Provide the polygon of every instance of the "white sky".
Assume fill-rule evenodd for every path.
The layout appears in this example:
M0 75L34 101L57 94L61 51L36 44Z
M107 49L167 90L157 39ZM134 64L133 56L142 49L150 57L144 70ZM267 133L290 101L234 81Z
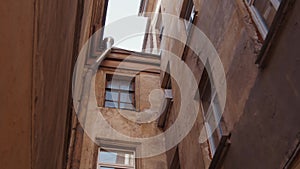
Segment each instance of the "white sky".
M138 13L140 4L140 0L109 0L108 6L107 10L106 25L104 32L104 37L110 36L114 38L115 44L114 46L121 48L130 50L135 51L141 51L144 37L144 33L146 29L147 18L143 17L137 17ZM133 37L128 38L120 43L120 39L121 40L128 36L133 36L137 33L141 35ZM133 17L127 17L131 15Z

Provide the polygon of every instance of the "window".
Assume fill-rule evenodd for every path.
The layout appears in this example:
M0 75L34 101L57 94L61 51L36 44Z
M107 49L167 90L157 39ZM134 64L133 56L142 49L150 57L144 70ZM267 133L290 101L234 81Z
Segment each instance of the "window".
M213 100L208 109L205 116L205 125L207 132L208 136L210 136L208 139L212 157L214 155L218 145L223 133L222 129L219 123L221 119L220 107L218 102L218 98L215 92L214 95L212 97Z
M106 79L105 98L105 107L123 109L131 110L135 110L135 101L134 97L135 93L134 84L135 78L133 77L122 76L116 75L107 75Z
M155 29L159 32L159 38L158 36L159 41L158 42L158 46L159 46L163 36L164 26L163 27L162 15L161 6L159 9L159 12L157 16L157 21L155 25Z
M131 150L122 149L118 148L106 148L102 147L98 149L97 169L135 169L135 151Z
M158 127L162 128L163 129L165 128L167 117L170 112L172 108L173 102L172 86L171 75L169 74L170 72L170 63L168 63L167 66L161 85L161 86L164 90L165 95L165 99L164 99L161 111L162 112L160 117L158 121Z
M91 30L89 36L93 36L91 37L92 39L90 49L90 55L89 55L91 58L95 58L103 52L106 48L105 44L103 42L104 37L103 36L103 29L100 29L105 26L107 9L108 4L108 0L95 0L94 2L93 0L93 5L91 21L90 30ZM88 63L88 64L92 64L95 61L87 59ZM96 33L95 34L95 35L92 34Z
M247 4L248 3L250 11L257 26L264 39L266 39L265 38L272 23L274 19L276 13L280 5L281 1L282 0L246 0Z
M178 148L177 146L176 151L173 158L171 165L171 167L169 168L174 169L181 169L180 165L179 152Z
M195 17L197 13L195 10L195 6L194 5L193 0L185 0L183 4L181 12L180 17L186 20L187 22L186 21L185 25L187 32L189 32L192 26L192 24L194 21Z
M205 126L206 131L208 136L209 136L208 141L211 154L211 158L212 158L216 151L216 150L221 138L222 138L223 132L221 125L221 117L222 119L221 109L217 93L213 83L212 77L206 69L204 69L199 86L200 90L198 91L200 92L201 106L203 114ZM209 65L205 67L209 70Z
M141 15L146 12L148 12L150 11L147 11L148 5L148 0L141 0L139 10L139 15Z

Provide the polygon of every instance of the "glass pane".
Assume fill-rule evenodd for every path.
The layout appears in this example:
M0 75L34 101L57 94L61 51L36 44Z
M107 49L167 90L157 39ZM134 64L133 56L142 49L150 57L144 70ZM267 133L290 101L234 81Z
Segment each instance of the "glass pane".
M194 6L193 1L189 1L186 8L185 19L188 20L189 20L190 17L192 12L193 6Z
M133 93L120 93L120 102L131 103L133 103Z
M214 116L213 108L211 107L209 107L208 114L206 116L206 120L208 124L211 129L216 129L217 128L217 124L216 120Z
M117 168L105 167L100 167L100 169L115 169Z
M119 98L118 97L119 93L117 92L110 91L106 91L106 93L105 100L114 101L118 101Z
M212 154L213 155L214 155L216 147L213 140L213 133L212 129L208 123L206 122L205 121L205 125L207 133L209 137L208 139L209 143L210 150Z
M135 79L128 78L127 80L127 77L124 81L124 79L113 78L113 79L107 81L107 86L106 86L107 88L116 89L127 90L134 91L133 87L133 83L131 82Z
M120 108L123 109L134 110L135 108L132 104L128 103L120 103Z
M100 152L99 161L104 163L115 164L117 161L117 153L113 152L108 152L102 151Z
M133 152L130 152L118 150L105 150L101 149L100 154L99 152L98 160L100 163L115 164L126 165L130 166L134 166L134 156Z
M107 88L114 89L120 89L120 84L119 80L115 79L108 81L107 82Z
M114 89L120 89L120 82L117 80L113 80L111 84L111 88Z
M220 121L222 116L221 111L221 106L219 102L218 96L217 93L212 103L214 115L216 120L219 122Z
M109 101L105 101L105 107L114 108L118 108L118 103Z
M111 80L108 80L106 86L107 88L111 88Z
M120 80L120 89L123 90L133 90L131 85L131 81Z

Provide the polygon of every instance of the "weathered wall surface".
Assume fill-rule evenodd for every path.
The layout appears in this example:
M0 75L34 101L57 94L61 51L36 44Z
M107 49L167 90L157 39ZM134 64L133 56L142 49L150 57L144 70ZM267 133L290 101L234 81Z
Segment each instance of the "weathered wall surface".
M101 67L97 72L95 76L95 84L92 84L91 89L91 93L95 92L96 102L92 104L93 100L89 100L89 105L93 104L97 105L99 111L94 110L93 108L88 108L89 112L85 118L86 125L85 128L95 125L96 128L99 127L95 132L84 134L82 133L77 136L77 139L81 139L81 146L75 148L75 156L78 156L73 161L72 169L77 167L83 169L90 168L94 168L96 164L97 151L99 146L94 143L93 140L106 139L111 140L111 145L115 142L122 141L115 138L114 136L110 137L110 133L108 131L102 131L98 125L105 125L97 123L96 117L93 114L101 113L110 126L118 132L128 136L140 138L154 136L161 133L161 130L157 128L157 123L155 120L148 123L140 123L145 116L141 116L140 113L148 110L152 108L157 109L157 104L161 103L162 92L160 89L160 78L158 72L140 72L135 70L119 69L113 68L116 66L118 67L120 63L125 65L127 65L126 61L115 63L118 59L122 59L124 55L113 50L106 60L102 62ZM106 81L106 74L114 74L126 76L135 76L135 98L137 111L122 110L103 107ZM143 169L162 168L166 168L166 158L165 153L154 157L138 159L139 168ZM143 63L138 61L151 61L155 62L160 61L156 58L154 60L148 57L138 56L134 54L126 58L128 62L133 61L132 65L140 66L134 62ZM98 134L104 132L105 138L103 138L103 134ZM147 68L146 64L142 67ZM152 98L148 98L150 94ZM159 94L159 90L161 94Z
M0 32L0 49L1 53L0 62L2 65L0 68L0 75L1 79L0 84L0 116L0 129L1 133L0 140L0 164L3 168L12 169L16 169L20 168L29 169L31 168L31 116L32 110L31 106L32 102L31 92L32 88L32 57L34 21L34 0L30 1L1 1L0 12L0 19L1 23Z
M0 165L7 169L16 169L21 168L28 169L32 168L37 169L42 168L46 169L63 168L66 161L65 157L67 140L67 118L69 102L69 91L71 76L71 68L73 56L73 50L75 21L77 5L77 1L66 0L62 1L47 1L40 0L36 1L5 1L1 2L1 26L0 30L1 56L1 86L1 117L0 128L2 133L0 151L1 156Z
M75 27L75 23L77 8L77 1L67 0L64 1L56 0L54 1L38 1L36 5L36 31L34 35L36 39L33 72L34 76L33 97L34 101L33 108L33 126L34 130L33 135L33 151L34 157L33 168L43 168L47 169L60 168L64 167L66 162L67 140L67 127L68 109L70 105L70 85L72 74L73 50Z
M216 49L219 55L225 71L227 83L227 100L223 116L228 132L232 130L242 114L244 106L248 98L251 89L255 81L258 71L254 63L260 46L259 38L253 25L249 14L244 3L239 1L198 0L194 1L198 13L194 24L208 37ZM202 112L198 111L200 116L191 131L179 145L179 157L182 168L207 168L210 162L208 148L206 142L199 144L199 137L203 124ZM196 55L189 51L184 60L193 72L197 81L200 79L203 69L203 65ZM162 5L163 12L178 15L180 14L182 2L164 1ZM181 45L171 40L167 40L163 39L162 46L166 50L171 51L181 58L183 50ZM169 117L169 127L173 122L177 115L175 110L178 110L180 99L185 99L179 97L178 88L174 88L173 92L174 100L173 107ZM185 32L185 27L176 25L169 29L167 27L165 31ZM168 61L164 54L162 57L162 66L164 67ZM180 68L176 65L171 65L171 72ZM187 82L191 81L190 77L182 77L181 80ZM200 43L199 40L192 37L191 43ZM184 34L181 38L185 39ZM173 25L169 23L165 25ZM192 157L198 157L198 159Z
M195 24L204 32L213 44L218 53L224 68L226 74L227 88L227 101L225 106L224 117L228 130L231 131L241 115L245 103L248 97L251 88L257 75L258 71L254 63L261 44L258 40L258 35L256 33L255 28L251 21L250 17L243 2L235 1L219 1L214 0L210 1L204 1L200 3L206 5L201 7L199 10L198 18ZM190 68L199 70L198 66L194 66ZM188 56L191 60L191 56ZM187 58L188 63L189 58Z
M178 146L179 155L180 167L184 169L187 168L204 168L204 163L200 145L199 143L200 129L202 125L202 117L200 113L191 131L189 133L182 141ZM177 82L173 79L172 80L173 102L172 107L168 116L165 129L169 128L175 121L178 115L180 108L181 99L186 100L188 98L181 98L181 93L186 91L180 91L177 83L191 81L192 77L184 76L180 76ZM166 28L165 29L165 34L168 34L168 32L173 32L178 35L179 39L177 40L185 41L187 37L183 21L179 22L166 19L163 18L163 24ZM161 48L174 54L171 58L173 57L177 57L181 58L183 52L184 44L167 37L164 37L161 43ZM163 1L161 7L162 5L162 12L165 13L180 16L181 8L183 1L167 1ZM166 70L166 65L168 64L169 60L168 54L163 54L162 56L161 65L163 70ZM175 149L168 151L167 162L169 169L174 157ZM170 71L176 72L176 70L180 70L180 67L176 64L170 64ZM185 89L189 90L191 88L185 82ZM197 58L190 62L193 63L197 63ZM174 138L166 138L171 140ZM198 73L198 71L195 72Z
M224 164L225 168L232 169L237 169L241 166L246 169L255 168L267 169L282 168L287 161L299 140L300 127L299 100L300 87L299 50L300 29L299 25L300 19L299 11L300 7L300 1L295 1L293 7L289 8L289 12L271 48L267 54L267 67L260 72L246 104L243 115L233 131L231 139L232 143Z

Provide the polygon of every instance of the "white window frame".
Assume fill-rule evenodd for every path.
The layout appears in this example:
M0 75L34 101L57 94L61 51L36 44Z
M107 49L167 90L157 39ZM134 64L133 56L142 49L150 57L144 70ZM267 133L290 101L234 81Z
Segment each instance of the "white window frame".
M128 90L121 89L117 89L109 88L107 85L108 80L108 76L114 77L114 74L106 73L105 76L105 91L104 103L103 107L111 108L122 109L126 110L135 111L136 109L136 95L135 97L136 91L135 87L136 83L136 77L132 76L134 77L123 75L115 75L123 78L127 78L132 79L134 80L128 81L129 83ZM132 94L133 96L131 102L122 102L120 97L122 92L124 94ZM111 91L118 93L118 97L117 100L109 100L106 98L107 92L113 92ZM121 108L121 104L123 103L124 104L131 104L132 106L132 108ZM106 102L111 102L115 105L114 107L106 106ZM133 85L133 90L130 90L130 85ZM115 79L112 79L112 84L114 80Z
M266 24L265 23L263 18L254 5L254 0L245 0L251 13L251 15L254 21L257 26L257 27L263 38L264 39L265 39L267 35L269 30ZM279 1L281 0L269 0L275 9L277 11L279 8L281 2Z
M273 5L276 10L276 12L279 8L281 2L278 0L270 0L270 1Z
M124 148L118 148L104 147L100 147L98 148L97 165L97 169L100 169L102 167L112 168L121 169L136 169L136 152L133 150L128 149ZM133 167L132 165L118 164L104 163L100 161L99 160L100 153L102 149L107 150L112 152L119 151L129 152L133 154L133 157L130 157L134 160L133 163Z
M195 9L195 5L194 4L191 12L191 14L188 21L187 20L185 21L186 31L188 35L190 31L194 22L197 12Z
M217 99L217 92L215 91L214 90L212 94L210 106L208 108L206 115L202 115L204 116L204 121L207 134L208 138L209 145L211 153L211 158L213 157L216 151L218 145L215 145L214 139L213 136L214 130L216 130L218 135L219 142L222 136L223 132L220 122L221 124L221 112L217 109L218 103L215 102L215 99ZM216 121L217 125L216 127L211 124L209 124L210 118L212 118ZM204 109L202 104L201 103L201 108L203 113L204 113Z
M224 132L223 131L221 123L222 117L222 112L219 111L221 111L220 108L221 107L219 103L217 90L216 90L213 79L213 75L208 72L211 72L211 67L209 61L209 59L207 59L205 68L206 67L208 75L208 79L211 87L211 95L210 104L207 110L207 112L205 112L202 102L201 102L200 106L203 113L204 124L208 138L209 147L211 152L211 157L212 159L214 155L218 146L215 143L213 135L213 134L216 129L218 136L218 142L220 141ZM216 121L216 125L209 124L211 118Z
M194 4L193 0L186 0L188 1L187 4L186 9L184 9L185 10L183 15L182 13L181 16L184 20L184 24L186 29L186 32L188 35L192 27L192 23L193 24L197 14L197 12L195 8L195 4ZM190 7L188 6L192 5L192 8L190 13L188 17L187 14L188 11L185 11L189 9L188 7ZM182 10L184 10L182 9L180 9Z

